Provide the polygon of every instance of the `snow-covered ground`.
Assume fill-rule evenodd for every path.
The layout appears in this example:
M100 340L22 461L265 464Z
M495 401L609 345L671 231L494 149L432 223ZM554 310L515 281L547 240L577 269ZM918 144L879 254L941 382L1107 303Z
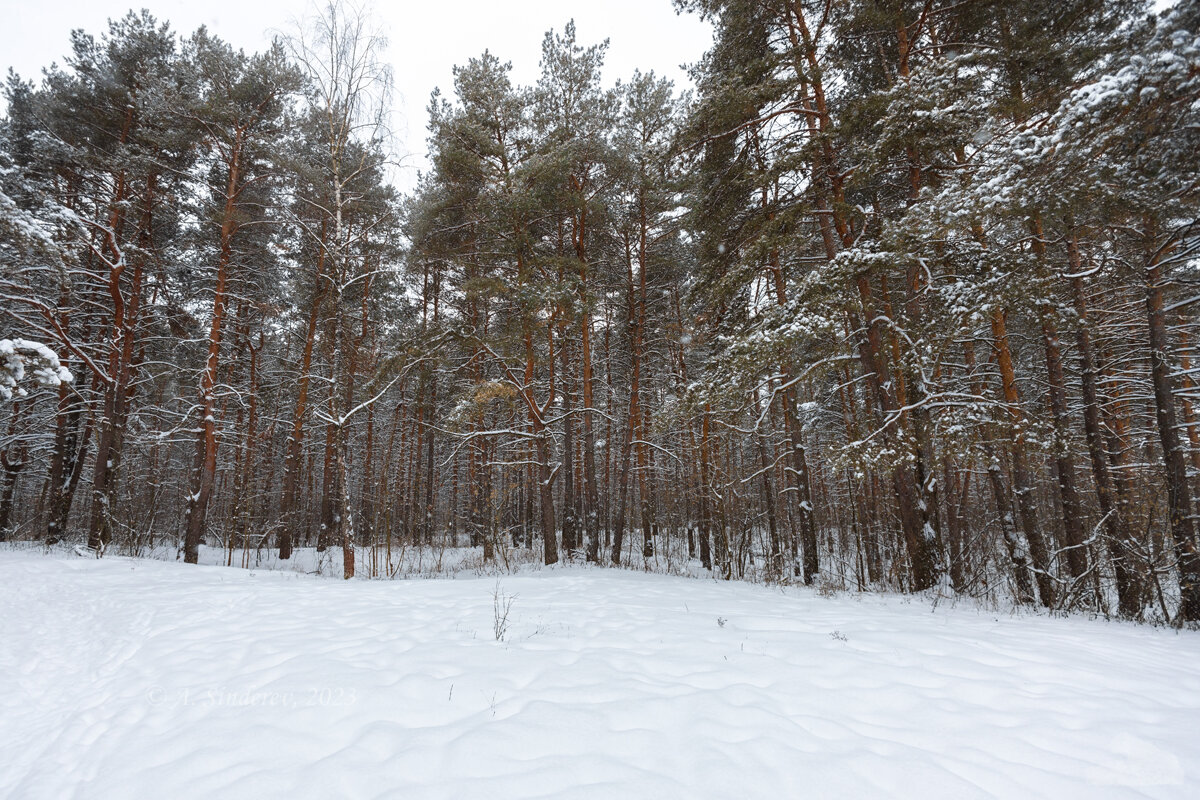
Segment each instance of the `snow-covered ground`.
M446 576L461 573L491 574L540 565L540 553L530 549L499 549L504 560L485 566L481 547L396 546L389 551L384 546L356 548L357 576L365 578L400 578ZM326 576L340 578L344 575L341 547L330 547L320 552L314 547L296 547L288 560L279 559L277 549L266 547L228 551L223 548L201 545L198 550L198 563L205 565L228 566ZM109 554L175 562L183 559L182 549L173 543L161 544L151 547L140 547L136 553L120 552ZM20 542L0 546L0 552L7 548L47 552L41 543ZM71 551L64 547L52 548L50 552L66 553ZM75 553L86 553L85 547L77 546Z
M0 552L0 796L14 798L689 798L911 797L1190 798L1200 796L1200 634L1078 619L1008 616L873 595L821 597L812 592L597 569L550 570L500 579L490 578L346 582L300 575L115 558L97 560ZM503 641L495 639L495 605L514 595Z

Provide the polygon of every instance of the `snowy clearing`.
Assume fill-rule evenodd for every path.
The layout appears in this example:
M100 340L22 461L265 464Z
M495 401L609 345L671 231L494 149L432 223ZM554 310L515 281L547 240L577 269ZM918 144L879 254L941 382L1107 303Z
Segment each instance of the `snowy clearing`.
M1200 788L1200 635L1088 620L1011 617L893 597L817 594L609 570L560 569L500 579L478 578L346 582L287 574L115 558L92 560L3 551L0 561L0 796L15 798L448 797L530 798L930 797L1187 798ZM504 642L495 640L495 607L513 596Z

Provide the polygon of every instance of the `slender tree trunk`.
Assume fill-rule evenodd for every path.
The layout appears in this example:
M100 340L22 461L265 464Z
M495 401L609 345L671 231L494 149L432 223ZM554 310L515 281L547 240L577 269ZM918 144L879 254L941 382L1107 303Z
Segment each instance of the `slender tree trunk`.
M55 437L48 480L46 508L46 543L55 544L66 535L71 506L91 436L91 415L86 413L86 404L82 399L80 390L84 380L84 372L78 374L74 388L65 383L60 385L55 427ZM84 430L80 436L81 423Z
M1177 552L1181 601L1180 614L1187 621L1200 621L1200 547L1196 539L1185 449L1179 436L1170 361L1170 352L1164 308L1162 258L1170 249L1170 243L1156 248L1157 233L1154 220L1148 219L1145 225L1144 238L1147 254L1145 269L1146 298L1151 364L1151 373L1159 434L1166 469L1169 521Z
M1097 368L1091 340L1077 231L1072 229L1067 245L1068 255L1069 277L1078 324L1076 335L1081 367L1084 423L1086 438L1099 507L1106 536L1108 552L1113 563L1120 612L1123 617L1134 617L1138 610L1138 597L1131 571L1131 561L1128 549L1126 522L1123 512L1125 504L1118 494L1110 473L1108 456L1105 452L1097 383Z
M1053 607L1056 598L1048 553L1037 519L1033 485L1026 462L1025 443L1025 426L1008 338L1005 309L998 308L993 311L991 324L997 363L1000 369L1004 399L1011 427L1012 441L1012 471L1013 487L1023 531L1030 548L1041 602L1044 606Z
M818 548L810 479L806 452L803 444L801 428L796 411L796 389L792 384L790 366L785 363L779 368L784 387L781 393L781 401L790 454L790 462L784 472L791 477L790 487L796 494L796 515L799 526L801 545L803 550L802 577L805 585L811 585L819 569ZM784 307L787 302L787 291L782 269L779 264L778 253L774 252L771 257L771 262L777 306Z
M125 173L121 172L116 177L106 239L102 247L109 252L106 289L113 306L109 333L107 380L104 385L104 396L93 476L91 516L89 526L88 546L99 555L112 539L112 508L116 491L116 476L119 468L125 428L138 297L140 290L140 276L135 274L127 304L121 282L129 263L121 249L120 240L124 223L128 185ZM120 140L122 144L127 142L133 120L132 105L126 113Z
M1068 569L1076 584L1087 572L1087 552L1083 528L1083 510L1076 483L1074 459L1070 451L1066 382L1056 315L1048 300L1039 304L1039 312L1048 379L1049 400L1054 432L1054 454L1060 499L1062 506ZM1046 250L1040 216L1035 216L1032 223L1033 248L1043 273L1045 272ZM1083 587L1076 585L1072 589L1077 592Z
M294 511L297 501L298 487L312 366L312 358L320 317L320 312L325 294L324 283L324 270L327 253L325 240L327 221L323 219L321 225L314 293L307 320L299 374L297 382L297 397L290 434L287 440L282 493L280 504L280 530L277 537L280 558L286 560L292 556L295 527Z
M195 564L198 560L198 547L204 535L209 501L213 490L217 452L215 388L219 366L223 324L227 308L229 271L232 259L232 241L238 227L234 215L239 188L239 174L241 143L240 136L233 146L220 233L220 247L206 362L201 378L198 412L198 432L196 457L189 497L184 548L185 562Z
M562 531L562 545L563 555L570 561L573 551L577 549L578 501L575 482L575 454L576 448L572 390L569 378L570 358L571 350L565 320L560 332L560 351L562 370L561 378L563 403L563 447L561 468L563 492Z
M28 447L26 443L17 441L18 425L22 406L19 402L12 404L7 439L13 443L0 452L0 542L7 540L12 522L12 514L18 476L28 461Z
M1019 603L1035 602L1036 598L1029 574L1029 555L1026 543L1021 540L1014 528L1015 523L1012 494L1006 488L1001 460L989 437L990 431L985 429L983 442L981 446L987 465L988 482L996 508L1002 536L1012 567L1016 590L1016 596ZM968 371L976 375L976 360L974 343L968 340L964 345L964 356ZM1009 425L1013 451L1023 444L1014 425ZM980 397L985 396L985 383L980 379L973 381L973 392ZM1022 521L1029 522L1022 511ZM1012 408L1006 403L1010 415ZM1013 464L1018 460L1014 453ZM1032 521L1036 530L1036 518Z

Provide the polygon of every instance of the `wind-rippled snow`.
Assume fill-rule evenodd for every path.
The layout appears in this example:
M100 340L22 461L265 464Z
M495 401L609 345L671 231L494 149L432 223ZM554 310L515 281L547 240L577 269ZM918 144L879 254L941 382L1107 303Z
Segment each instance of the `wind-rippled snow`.
M493 637L495 578L347 582L296 575L123 559L54 558L6 551L0 554L0 796L12 798L690 798L910 797L1189 798L1200 796L1200 635L1089 620L1006 616L894 597L817 594L600 569L563 569L501 578L500 593L514 595L505 642Z

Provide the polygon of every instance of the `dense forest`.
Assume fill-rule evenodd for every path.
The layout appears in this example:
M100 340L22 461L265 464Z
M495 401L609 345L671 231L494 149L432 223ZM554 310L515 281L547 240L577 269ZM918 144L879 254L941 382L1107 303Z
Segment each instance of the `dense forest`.
M0 155L0 537L128 555L166 544L192 563L208 548L232 565L305 547L340 555L344 575L389 576L406 550L472 548L480 564L583 562L838 588L942 592L1155 621L1200 621L1200 4L1185 0L1160 13L1136 0L677 0L678 10L711 20L715 38L685 93L653 74L602 77L607 43L589 44L572 23L545 36L536 84L514 85L509 64L489 51L461 66L428 107L429 166L410 194L395 189L385 42L365 13L335 2L263 53L243 54L203 29L181 36L146 12L131 13L97 36L75 32L66 57L34 83L9 73Z

